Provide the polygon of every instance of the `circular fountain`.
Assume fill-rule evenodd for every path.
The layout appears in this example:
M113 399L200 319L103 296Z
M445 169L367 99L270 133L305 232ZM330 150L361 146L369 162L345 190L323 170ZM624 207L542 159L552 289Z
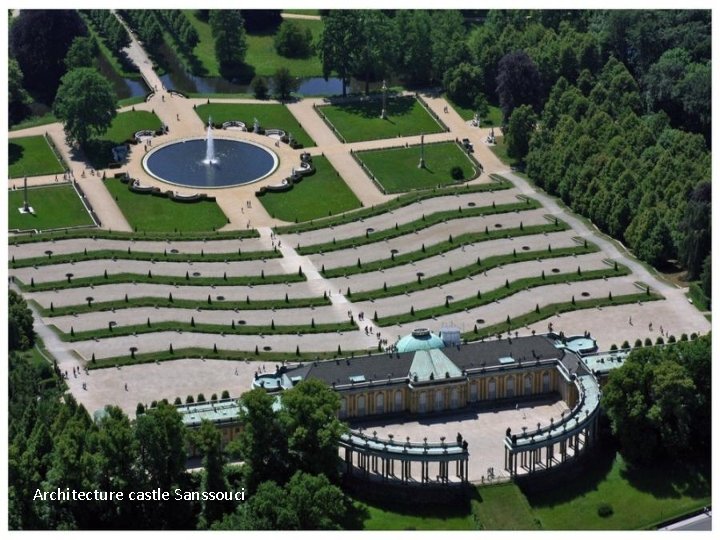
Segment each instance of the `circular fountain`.
M157 147L146 154L142 162L144 169L156 179L175 185L198 188L223 188L252 183L261 180L275 171L278 165L278 157L274 152L254 142L229 139L218 139L213 136L212 124L210 120L206 137L176 141Z

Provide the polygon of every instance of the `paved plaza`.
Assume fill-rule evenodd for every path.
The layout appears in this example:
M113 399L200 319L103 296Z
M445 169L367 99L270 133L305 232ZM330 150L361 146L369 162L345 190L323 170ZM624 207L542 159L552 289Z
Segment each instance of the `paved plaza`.
M563 411L567 411L567 405L562 401L532 401L498 408L472 410L455 413L444 413L438 416L430 416L421 420L406 418L398 419L372 420L350 424L354 428L362 428L365 435L372 436L376 433L378 438L387 440L390 434L395 442L404 442L408 436L411 442L421 442L426 436L429 441L437 442L444 436L448 442L454 441L459 432L468 443L469 453L469 481L475 483L488 482L508 477L504 467L504 449L503 442L508 426L515 433L521 433L523 426L532 431L538 424L547 425L551 418L560 418ZM413 462L413 479L420 479L420 462Z

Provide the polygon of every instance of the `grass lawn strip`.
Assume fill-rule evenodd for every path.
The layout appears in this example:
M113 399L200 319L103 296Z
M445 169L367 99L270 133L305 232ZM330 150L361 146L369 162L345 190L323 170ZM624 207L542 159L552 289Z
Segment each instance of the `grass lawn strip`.
M159 130L162 126L162 122L159 117L152 112L144 111L126 111L117 115L114 119L110 127L102 136L103 139L109 140L119 144L133 137L136 132L140 130Z
M11 138L8 143L9 178L19 178L27 176L37 176L63 173L64 169L45 137L41 135L34 136Z
M481 293L479 290L476 296L448 302L442 306L434 306L429 308L414 310L410 313L395 315L388 317L380 317L374 320L377 326L386 326L427 319L483 306L513 295L518 292L535 287L571 282L576 282L623 276L631 273L630 269L619 264L617 270L610 268L560 274L523 278L513 281L508 281L508 285L499 288Z
M239 239L260 238L259 232L255 229L249 229L229 231L202 231L171 233L155 233L146 231L134 232L115 231L99 229L87 230L67 230L61 231L44 232L39 234L14 235L9 240L9 244L16 245L30 243L53 241L61 241L65 239L75 239L79 238L142 241L207 241L233 239Z
M418 278L418 280L368 291L352 293L352 300L356 302L380 299L428 289L465 279L506 264L512 264L527 261L587 254L599 251L598 247L592 244L586 246L559 248L551 252L546 250L522 252L513 255L507 254L488 257L477 263L454 269L449 273L435 275L427 278Z
M516 484L512 483L476 487L479 498L471 500L472 515L478 527L483 530L532 530L541 528L535 519L531 508L524 494Z
M291 190L277 193L267 192L258 198L271 217L287 221L304 221L352 210L361 206L361 202L340 176L329 161L324 156L313 156L313 163L316 172L310 176L304 177L302 181L293 185Z
M484 216L536 209L541 207L540 203L533 199L526 198L524 202L469 208L464 209L460 207L456 210L449 210L432 213L417 220L398 225L394 228L375 231L359 237L352 237L336 241L302 247L298 247L297 252L303 255L340 250L375 243L409 234L452 220L473 217Z
M33 214L21 214L19 208L23 207L24 199L23 190L8 191L8 222L10 229L28 230L70 227L91 226L96 225L93 221L74 188L66 183L55 186L28 189L28 203L35 210Z
M380 118L382 103L381 99L354 101L338 105L326 105L315 108L317 112L324 116L335 128L347 142L355 142L416 135L443 132L442 128L415 97L409 96L388 98L386 119Z
M107 278L100 276L93 276L64 280L48 282L32 285L23 282L15 276L14 281L23 292L36 292L93 286L107 284L130 283L145 283L167 285L215 286L242 286L270 284L283 284L293 282L305 281L307 276L296 274L278 274L254 276L218 277L193 277L187 273L185 278L178 276L169 276L127 273L109 274Z
M146 353L136 353L134 358L130 355L98 359L87 363L87 367L92 370L94 369L115 368L116 366L163 362L186 358L230 360L273 362L290 361L311 361L329 359L354 355L358 356L372 353L372 350L348 351L342 351L339 355L337 351L307 352L300 351L299 355L294 352L263 351L261 347L256 351L220 350L216 351L205 348L181 348L175 349L170 353L169 346L167 351L157 351Z
M139 252L138 251L108 250L85 251L84 253L71 253L46 257L38 257L19 259L11 258L11 268L23 268L33 266L45 266L95 260L110 259L164 262L233 262L280 258L282 254L276 250L268 251L255 251L220 253L167 253L167 249L162 255L158 252Z
M535 516L546 530L626 530L649 529L702 508L711 504L711 472L692 462L659 463L631 466L613 449L604 449L596 455L582 473L568 478L562 485L536 492L528 492L527 497ZM609 517L599 517L598 512L599 505L611 505L613 512Z
M640 293L628 295L615 296L611 298L604 298L584 300L577 300L574 304L570 302L555 303L539 307L539 312L534 311L512 318L510 324L505 321L494 325L478 328L477 334L473 331L464 333L462 337L470 341L482 338L494 337L502 333L524 327L534 323L561 313L599 307L607 307L649 301L663 300L664 296L654 293Z
M225 122L234 120L244 122L251 130L255 118L259 119L260 125L263 129L281 129L287 133L291 133L294 139L305 147L316 146L314 142L285 105L272 103L245 104L216 102L197 106L195 112L206 125L210 116L215 124L221 124Z
M53 325L49 325L63 341L69 342L84 341L94 339L100 339L169 331L229 335L254 335L307 334L352 331L358 330L354 323L348 322L319 324L311 325L281 325L249 326L236 324L234 329L230 323L224 325L173 321L163 321L157 323L122 326L114 326L111 331L109 328L67 333L63 332Z
M496 106L490 105L488 115L483 120L481 127L498 127L502 126L502 110ZM476 110L472 107L468 108L460 106L454 102L446 95L444 97L456 112L460 115L463 120L468 121L473 120Z
M522 228L506 229L501 230L495 229L482 232L465 233L450 240L431 245L423 249L394 256L388 259L371 261L364 263L359 267L355 264L351 266L333 268L321 272L325 278L343 277L354 274L386 269L403 265L438 255L465 245L491 240L540 234L547 232L557 232L569 229L569 225L558 220L557 224L548 224L528 226Z
M105 185L117 203L130 225L137 231L169 232L181 230L186 231L213 231L227 224L227 218L215 201L202 201L190 203L172 201L166 198L154 196L150 194L140 194L130 191L127 185L116 179L107 179Z
M312 54L307 58L289 58L279 55L276 51L274 45L275 33L247 33L247 44L246 63L254 68L254 72L258 75L269 77L273 76L278 68L284 67L288 68L291 74L296 77L322 77L322 65L319 58L316 54ZM293 19L293 22L299 26L302 32L309 28L313 38L313 43L318 43L325 22L318 20L311 20Z
M427 189L442 185L455 184L459 181L453 178L451 174L452 169L457 166L462 170L462 182L474 179L479 173L475 165L464 150L454 141L424 144L424 151L425 167L419 169L418 164L421 153L419 145L387 149L362 151L354 154L364 165L371 175L384 189L388 193L394 193L405 192L420 189Z
M45 308L34 302L41 315L45 317L53 317L86 313L146 307L199 309L206 310L257 310L314 307L331 305L331 300L322 297L300 298L290 298L286 301L280 298L269 300L251 300L249 295L247 301L228 301L213 300L209 303L201 300L190 300L178 298L158 297L129 298L127 302L120 300L101 302L93 302L89 305L83 304L49 308Z
M312 231L346 224L383 214L427 199L473 193L492 192L511 188L515 186L509 181L503 178L488 184L470 185L446 187L429 190L403 194L388 202L351 212L335 217L320 219L300 224L275 227L274 232L281 234L293 234Z

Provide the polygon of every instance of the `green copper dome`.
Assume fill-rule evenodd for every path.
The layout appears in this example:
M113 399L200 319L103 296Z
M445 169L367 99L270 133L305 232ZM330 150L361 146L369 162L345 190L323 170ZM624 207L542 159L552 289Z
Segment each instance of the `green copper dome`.
M403 337L397 342L396 347L398 352L410 352L422 350L440 349L445 347L442 339L435 334L431 333L429 329L423 328L415 330L409 335Z

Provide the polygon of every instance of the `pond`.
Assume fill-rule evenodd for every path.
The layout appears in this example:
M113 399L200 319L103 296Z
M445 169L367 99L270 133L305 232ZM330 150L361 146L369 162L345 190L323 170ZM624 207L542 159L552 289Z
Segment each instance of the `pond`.
M211 94L218 93L245 93L252 94L252 89L248 83L227 80L221 77L205 77L193 75L187 72L175 53L166 46L162 46L160 50L161 61L166 73L159 77L167 89L176 90L186 94L195 93ZM331 76L327 81L322 77L305 77L298 78L299 84L295 94L302 96L329 96L342 94L342 80ZM352 78L347 86L347 93L360 93L365 91L365 83ZM370 82L369 89L372 91L381 89L382 81ZM267 77L270 93L274 91L271 77ZM388 79L388 85L397 84L394 78Z

